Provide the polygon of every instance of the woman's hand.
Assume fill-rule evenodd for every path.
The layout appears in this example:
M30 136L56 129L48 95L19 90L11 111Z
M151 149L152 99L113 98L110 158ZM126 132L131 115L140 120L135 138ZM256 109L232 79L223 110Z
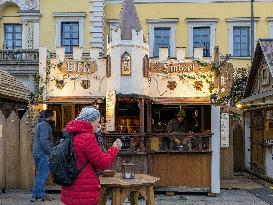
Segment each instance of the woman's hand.
M181 143L179 139L174 139L174 141L177 145L181 145L179 144Z
M116 140L113 144L113 146L119 150L121 149L122 145L122 143L120 139L116 139Z

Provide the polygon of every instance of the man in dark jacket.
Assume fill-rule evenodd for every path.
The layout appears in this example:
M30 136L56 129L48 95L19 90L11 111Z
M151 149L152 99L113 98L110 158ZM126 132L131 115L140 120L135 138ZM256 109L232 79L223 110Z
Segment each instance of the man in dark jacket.
M32 193L32 197L31 202L34 202L40 199L43 201L48 200L52 200L46 195L45 190L45 186L49 173L49 156L51 152L53 144L53 137L51 124L54 119L54 115L53 111L45 110L41 112L38 122L35 128L35 133L33 145L33 157L35 162L36 172L35 180L34 181L34 185Z
M176 118L172 119L168 122L167 128L167 132L170 133L187 133L189 131L189 127L186 120L185 121L186 116L186 112L182 109L176 114ZM181 143L180 140L174 137L170 137L170 139L165 141L167 141L167 144L169 148L172 140L175 143L173 147L175 148L173 149L177 149L177 145L179 145Z

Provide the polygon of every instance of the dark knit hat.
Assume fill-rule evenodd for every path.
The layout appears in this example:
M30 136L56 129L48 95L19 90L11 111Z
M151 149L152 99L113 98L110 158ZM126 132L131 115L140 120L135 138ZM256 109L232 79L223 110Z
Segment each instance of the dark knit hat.
M186 112L182 109L180 110L179 111L176 115L178 117L184 117L185 119L186 115Z
M49 110L43 110L40 114L40 118L49 118L53 116L54 116L54 115L53 111Z

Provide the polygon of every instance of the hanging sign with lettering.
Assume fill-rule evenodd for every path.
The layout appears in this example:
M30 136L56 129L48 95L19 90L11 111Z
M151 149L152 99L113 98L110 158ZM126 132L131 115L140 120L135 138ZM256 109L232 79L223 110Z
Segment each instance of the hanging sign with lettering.
M111 90L113 91L107 91L106 96L106 131L115 131L115 114L116 98L116 94L115 90Z
M210 72L211 70L209 65L203 67L196 63L160 63L156 62L155 64L154 62L150 64L150 72L159 73L175 73L194 72Z
M95 72L96 72L97 68L96 62L89 60L82 60L66 59L61 66L60 70L63 72L68 73L86 74L91 74Z
M228 95L230 93L233 83L233 65L231 63L227 63L224 67L221 68L220 73L220 80L219 95L220 97L224 97Z
M225 148L229 147L229 113L222 113L221 116L221 147Z

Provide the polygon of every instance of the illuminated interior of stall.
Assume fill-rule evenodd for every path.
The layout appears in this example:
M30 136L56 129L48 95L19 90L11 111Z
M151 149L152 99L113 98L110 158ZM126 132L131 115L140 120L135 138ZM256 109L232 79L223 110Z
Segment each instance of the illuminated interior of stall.
M118 100L116 108L116 126L117 124L116 131L118 133L139 133L140 131L140 110L138 104L138 100L137 98L133 99L122 99L122 98Z
M54 132L53 136L54 138L54 143L56 143L61 137L62 139L62 131L65 127L68 122L76 118L77 116L80 112L83 107L87 106L91 106L95 107L100 110L101 116L101 120L102 126L104 125L105 113L105 102L103 101L95 101L91 103L76 104L68 103L50 104L48 105L48 109L53 111L54 113L54 122L55 120L54 129L53 128Z
M160 133L166 133L167 131L167 127L168 123L170 120L175 118L177 113L182 109L185 111L186 115L186 121L189 126L189 131L192 132L206 132L210 131L210 119L211 115L210 110L210 106L208 105L169 105L155 104L154 106L153 104L152 119L152 126L153 132Z

